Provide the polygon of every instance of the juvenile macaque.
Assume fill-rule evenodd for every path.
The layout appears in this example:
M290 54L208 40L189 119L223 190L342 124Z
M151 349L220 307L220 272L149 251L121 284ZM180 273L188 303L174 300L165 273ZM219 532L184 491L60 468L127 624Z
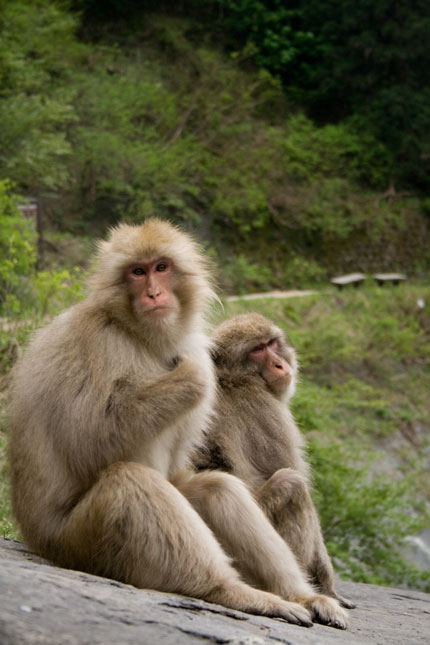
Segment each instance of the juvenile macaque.
M311 626L311 618L340 627L346 627L345 613L335 600L316 593L301 571L292 552L271 525L242 482L227 473L186 471L190 454L205 429L213 410L216 386L209 341L204 332L204 314L213 295L205 259L191 238L166 222L151 219L140 226L119 225L100 246L88 298L63 313L36 334L15 369L12 390L10 455L13 507L26 541L33 549L58 564L106 576L140 587L187 594L247 612L279 617L301 625Z
M285 540L310 578L321 592L338 599L345 607L353 608L354 604L338 596L335 591L333 569L323 539L318 516L310 495L310 470L303 456L303 438L286 403L295 391L298 368L295 352L287 343L283 332L265 317L255 313L236 316L220 325L213 334L214 347L212 351L219 381L219 394L215 421L209 433L205 447L198 450L194 460L198 469L222 469L242 479L251 490L273 525Z

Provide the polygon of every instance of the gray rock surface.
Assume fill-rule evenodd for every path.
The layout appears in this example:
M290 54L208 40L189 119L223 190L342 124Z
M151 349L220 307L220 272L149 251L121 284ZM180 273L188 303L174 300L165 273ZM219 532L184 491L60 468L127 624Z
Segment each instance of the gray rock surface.
M340 592L357 603L358 608L350 612L350 628L347 632L320 625L308 629L291 625L279 620L254 616L183 596L144 590L80 572L61 569L29 552L22 544L0 538L0 645L33 645L37 644L60 645L156 644L215 643L235 645L260 645L280 643L287 645L371 644L390 645L430 644L430 595L414 591L381 587L355 583L339 583Z

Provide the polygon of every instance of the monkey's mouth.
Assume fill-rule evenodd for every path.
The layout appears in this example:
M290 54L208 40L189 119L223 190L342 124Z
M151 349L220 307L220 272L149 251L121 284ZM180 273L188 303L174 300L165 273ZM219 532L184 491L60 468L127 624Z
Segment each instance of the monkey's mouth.
M173 308L169 306L165 306L159 305L160 306L156 306L149 308L144 309L144 314L146 314L158 316L163 316L167 315L173 311Z
M283 374L280 374L280 375L273 378L271 382L274 383L284 383L286 384L290 382L291 380L291 374L287 373Z

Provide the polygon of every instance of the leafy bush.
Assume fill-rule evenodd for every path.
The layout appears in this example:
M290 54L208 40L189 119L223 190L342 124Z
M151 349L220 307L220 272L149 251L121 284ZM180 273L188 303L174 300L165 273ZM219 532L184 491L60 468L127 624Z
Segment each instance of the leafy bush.
M37 272L35 266L37 251L36 244L37 238L33 223L25 218L18 209L19 197L12 192L12 184L4 179L0 184L0 312L4 315L12 318L22 314L30 314L35 318L44 316L49 313L53 313L77 300L81 294L82 273L79 268Z
M139 221L151 215L165 217L201 231L223 259L238 251L252 264L254 258L265 257L271 271L261 273L268 280L264 287L280 287L285 265L285 280L294 284L292 256L309 263L306 275L360 269L426 271L430 263L430 234L424 200L420 203L410 197L384 199L363 189L363 183L381 189L390 180L391 154L357 119L320 127L294 109L284 95L279 80L267 70L249 65L250 51L237 52L229 58L194 30L200 16L214 10L190 0L175 9L174 14L190 10L193 17L177 19L165 2L163 12L149 11L155 4L133 2L133 23L111 31L98 23L96 41L78 39L80 13L68 11L63 3L5 0L0 25L0 75L2 79L0 118L6 132L0 154L0 177L10 177L23 193L44 197L44 215L61 230L97 235L119 220ZM229 3L230 9L246 21L254 21L253 11L263 13L264 30L278 29L270 14L290 20L295 11L273 4L250 2ZM112 12L127 17L119 2L111 2ZM284 37L286 50L303 46ZM261 288L251 276L245 289ZM81 2L84 8L97 9L95 2ZM209 29L209 22L203 21L199 30ZM244 6L253 9L249 15L243 15ZM92 34L90 19L84 33Z
M358 131L350 124L346 123L332 124L317 128L314 123L302 114L291 117L288 123L288 135L285 140L285 149L288 161L287 166L295 176L301 179L316 180L326 176L337 177L348 177L354 180L382 188L388 184L389 176L390 155L386 149L381 145L368 133Z
M428 62L430 50L426 36L430 23L430 10L421 3L412 4L406 0L397 2L395 17L388 15L384 1L370 4L365 0L352 3L348 0L310 0L289 5L281 0L217 0L225 10L218 19L226 33L226 40L231 49L251 51L256 63L281 76L287 95L297 100L317 121L336 123L343 119L360 125L360 130L370 142L375 135L381 146L371 144L371 157L383 150L388 162L386 170L378 178L379 182L388 174L406 185L414 185L425 191L428 184L430 168L428 160L430 119L427 107L430 99Z
M49 314L55 314L79 300L83 295L83 272L78 268L49 271L38 272L34 280L34 300L33 311L37 312L37 315L43 317Z
M70 13L59 3L45 0L35 3L25 0L11 1L2 2L0 29L0 76L2 83L2 94L0 104L0 118L3 134L0 152L0 177L10 177L24 190L36 194L42 190L57 190L69 180L67 160L72 150L66 134L75 117L71 106L70 67L81 62L85 47L76 40L77 17Z
M415 534L427 524L429 518L424 515L417 516L413 491L413 481L394 482L384 475L379 475L369 482L369 468L372 455L355 447L342 445L332 441L314 441L310 445L310 458L314 471L316 491L315 497L324 530L324 535L328 549L342 577L352 580L376 584L400 585L407 584L430 590L430 572L423 572L406 563L402 554L406 537Z
M17 295L22 287L27 282L34 270L36 255L36 236L32 222L24 218L18 209L18 196L12 192L12 184L6 180L0 181L0 308L15 308Z
M243 254L240 254L230 261L225 263L222 274L223 280L223 286L227 291L241 294L246 293L247 289L251 288L252 290L267 289L267 285L271 283L271 273L269 268L249 261Z

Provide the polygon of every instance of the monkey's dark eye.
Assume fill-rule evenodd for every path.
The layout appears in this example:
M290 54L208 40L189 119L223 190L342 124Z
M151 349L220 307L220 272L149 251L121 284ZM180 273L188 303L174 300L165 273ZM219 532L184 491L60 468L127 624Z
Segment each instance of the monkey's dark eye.
M276 346L278 343L276 338L272 339L268 342L269 347L270 346Z
M255 347L251 350L252 353L259 352L263 351L265 349L265 345L263 344L261 344Z
M143 275L145 275L145 270L139 266L132 271L133 274L138 276Z
M166 263L159 263L156 268L157 271L162 272L166 271L168 267Z

